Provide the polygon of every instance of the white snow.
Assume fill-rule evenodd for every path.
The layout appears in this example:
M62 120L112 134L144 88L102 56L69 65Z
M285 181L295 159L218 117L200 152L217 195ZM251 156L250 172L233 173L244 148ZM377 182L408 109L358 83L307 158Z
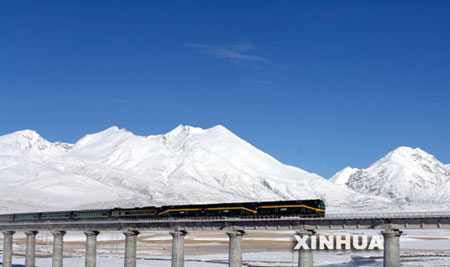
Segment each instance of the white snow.
M450 202L450 173L445 165L434 157L419 148L399 147L376 162L366 169L357 170L347 177L348 171L343 170L344 175L338 175L335 179L338 183L347 180L345 184L350 188L360 193L379 196L391 199L397 203L405 204L445 202Z
M299 168L283 164L268 154L261 151L220 125L207 129L181 125L166 134L139 136L115 126L98 133L86 135L74 144L47 141L34 131L26 130L0 136L0 212L4 213L33 211L148 206L152 205L300 199L323 198L330 211L366 211L368 206L385 210L420 201L425 205L438 201L450 201L450 174L449 165L445 165L418 148L399 147L366 169L345 168L329 180Z
M343 185L343 184L347 184L350 176L351 175L356 172L360 170L359 169L350 167L347 167L342 170L338 172L328 180L332 182L334 182L332 183Z
M330 205L344 205L369 202L375 199L354 192L346 188L337 188L334 184L319 176L295 167L284 165L269 155L257 149L222 126L205 129L180 125L167 134L144 136L137 136L126 130L114 126L98 133L87 135L74 144L60 143L52 143L44 139L35 132L28 130L17 132L0 137L0 211L9 212L85 208L101 208L147 206L151 205L266 200L322 198Z

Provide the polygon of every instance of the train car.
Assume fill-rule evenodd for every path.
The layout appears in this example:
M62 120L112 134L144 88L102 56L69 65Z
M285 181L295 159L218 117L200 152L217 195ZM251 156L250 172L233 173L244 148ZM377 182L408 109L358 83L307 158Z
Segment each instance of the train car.
M155 206L130 209L116 208L111 210L107 209L72 211L49 212L39 213L6 214L0 215L0 222L27 221L78 220L95 220L122 219L134 219L168 217L231 217L254 216L252 217L277 216L324 217L326 210L325 203L319 199L313 199L311 200L273 201L259 202L222 203L212 204L176 205L155 207Z
M5 215L0 215L0 222L10 222L14 221L14 215L10 214L3 214Z
M325 204L322 200L318 199L314 199L312 200L303 200L281 201L259 202L257 210L258 210L258 215L265 216L269 216L273 215L280 216L294 216L294 215L306 217L324 217L326 209Z
M13 215L14 217L14 221L39 221L40 219L40 213L20 213L22 214L17 214Z
M162 206L158 215L160 217L182 217L211 216L223 216L227 217L242 216L292 216L294 215L306 217L323 217L325 214L325 205L323 201L318 199L311 200L276 201L264 202L251 202L229 203L206 204L186 205L182 205Z
M203 210L205 205L199 204L196 204L192 205L182 205L162 206L160 209L158 215L160 217L186 217L190 216L192 217L199 216L203 216Z
M211 204L205 205L204 210L204 215L207 216L256 216L258 212L257 211L257 203L252 203L249 202L245 203L231 203Z
M128 209L116 208L112 210L111 211L111 217L109 218L116 219L123 219L144 218L152 218L156 217L159 212L159 208L157 207L145 207L141 208Z
M41 213L40 216L40 220L43 221L63 220L71 220L72 218L72 211L61 211L57 212L49 212Z
M217 216L255 216L257 213L256 206L257 208L257 203L252 203L249 202L245 203L228 203L206 204L180 205L162 206L158 215L158 216L163 217L183 217L210 216L208 217Z
M100 210L90 210L74 211L72 215L72 218L75 220L90 220L97 219L95 220L102 219L106 219L110 218L111 214L111 210L107 209L102 209Z

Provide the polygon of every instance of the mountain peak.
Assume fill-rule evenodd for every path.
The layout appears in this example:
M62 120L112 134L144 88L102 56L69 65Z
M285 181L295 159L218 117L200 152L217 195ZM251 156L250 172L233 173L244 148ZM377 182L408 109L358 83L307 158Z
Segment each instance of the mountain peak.
M18 131L12 134L15 136L17 142L21 148L25 150L29 150L33 148L33 147L42 150L46 149L49 145L50 143L39 135L36 131L27 129L27 130Z
M430 154L419 148L413 148L405 146L401 146L397 148L389 153L388 154L388 155L404 157L408 157L412 155L416 154L424 156L431 156Z
M172 145L184 143L188 139L196 138L202 136L201 139L205 139L205 137L216 139L218 138L221 139L230 137L239 139L235 140L240 140L237 136L222 125L217 125L213 127L207 129L179 124L176 128L169 132L163 135L163 139L165 144L170 144Z
M404 168L409 168L414 166L418 164L432 164L438 161L434 156L419 148L415 148L407 147L402 146L394 150L389 153L378 162L376 163L384 163L382 162L393 164L400 166Z
M202 128L194 127L186 125L181 124L169 132L164 135L167 137L171 137L181 135L179 134L185 135L189 135L190 132L200 132L204 131Z
M374 163L367 169L360 170L350 175L347 183L349 187L359 192L372 194L389 197L400 202L419 201L427 200L432 198L433 190L435 190L446 181L450 179L450 173L444 164L439 161L432 155L419 148L399 147L381 159Z
M0 137L0 142L12 149L16 151L25 151L28 153L37 153L40 155L48 155L46 156L54 155L61 152L65 152L71 149L71 145L69 144L58 142L53 143L43 138L40 134L33 130L26 129L26 130L17 131L13 133L5 135Z
M349 167L347 167L342 170L338 172L328 180L336 184L346 184L348 181L350 176L354 173L358 171L360 169Z
M169 132L163 135L162 136L163 143L166 145L177 146L181 146L191 134L196 133L200 133L204 131L202 128L199 128L180 124L175 128Z
M42 138L36 131L28 129L24 129L26 130L17 131L12 134L19 138L24 138L30 140L38 139L42 139Z
M222 125L219 124L219 125L214 126L207 130L214 131L219 131L228 133L232 133L232 132Z
M120 128L117 126L112 126L102 131L103 132L130 132L124 128Z
M129 136L134 136L134 134L128 131L124 128L122 128L122 129L117 126L112 126L100 132L99 132L91 134L88 134L84 136L77 141L75 145L77 147L84 146L88 144L91 144L99 142L107 143L107 142L112 140L115 139L125 138Z
M181 133L196 133L215 132L221 132L235 135L225 127L221 125L217 125L207 129L199 128L201 127L196 127L180 124L175 128L171 131L164 135L170 136L174 136L177 135Z

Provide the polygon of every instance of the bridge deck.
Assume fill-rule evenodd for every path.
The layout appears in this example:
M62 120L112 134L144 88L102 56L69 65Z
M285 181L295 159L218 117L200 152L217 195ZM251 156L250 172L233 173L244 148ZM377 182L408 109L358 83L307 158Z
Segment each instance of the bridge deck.
M110 230L114 231L130 229L143 230L170 230L174 229L195 230L223 230L232 229L255 230L295 230L300 229L323 230L382 229L450 229L450 213L385 213L383 214L344 214L328 215L322 218L305 218L295 217L273 218L176 218L124 220L108 220L64 221L24 222L0 223L0 230L52 230L56 229L72 231L99 230L99 231Z

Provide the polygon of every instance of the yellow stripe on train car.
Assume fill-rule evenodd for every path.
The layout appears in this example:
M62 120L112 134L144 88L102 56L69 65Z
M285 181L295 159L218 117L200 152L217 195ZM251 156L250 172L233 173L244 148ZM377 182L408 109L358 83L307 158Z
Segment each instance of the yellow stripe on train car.
M158 214L158 216L164 214L168 212L177 211L197 211L202 209L200 208L192 208L188 209L171 209L165 210L165 211Z
M242 207L220 207L216 208L207 208L204 210L221 210L236 209L241 209L246 210L248 211L256 214L257 212L257 211L249 209L250 208Z
M273 206L260 206L257 208L283 208L287 207L285 208L294 207L302 207L313 210L321 212L325 212L325 210L312 207L304 205L277 205Z

